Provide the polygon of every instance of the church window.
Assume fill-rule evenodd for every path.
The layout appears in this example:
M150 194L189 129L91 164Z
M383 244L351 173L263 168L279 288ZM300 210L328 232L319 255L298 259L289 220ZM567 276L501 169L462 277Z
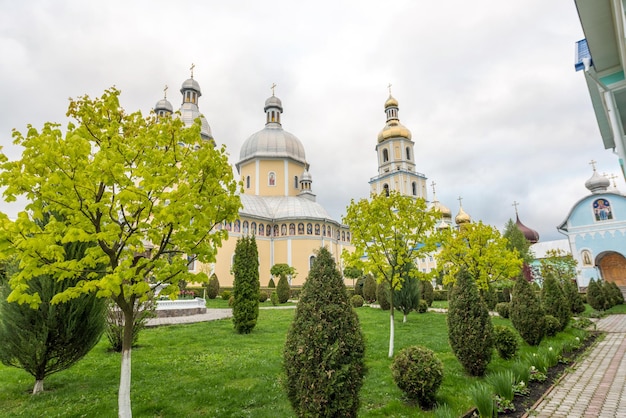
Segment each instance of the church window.
M307 223L307 233L308 235L312 235L312 225L311 223Z
M294 188L297 189L298 189L298 184L299 184L298 180L298 176L295 176L294 179Z
M613 219L612 209L610 203L607 199L600 198L593 202L593 209L596 222L597 221L602 221L609 220Z
M413 196L416 196L417 194L417 189L416 182L412 182L412 192Z
M232 227L232 223L229 222L228 224L227 222L225 226L227 231L231 231Z
M298 226L298 234L300 235L304 235L304 225L303 223L299 223Z
M332 238L332 228L330 225L327 229L327 236L331 238Z
M384 184L383 187L384 192L387 197L389 196L389 186L388 184Z
M269 186L275 186L276 184L276 176L275 172L270 172L268 176L268 182Z
M344 241L345 241L345 231L342 231L341 236L341 240Z
M319 237L320 233L320 226L321 225L317 224L315 226L315 235L318 235Z
M236 220L234 224L234 232L240 232L240 221L238 220Z
M285 236L287 233L287 228L286 224L282 224L281 227L281 236Z
M385 162L389 161L389 153L387 149L383 149L383 162Z
M406 156L407 160L411 160L411 155L410 148L408 147L406 147Z
M261 236L265 235L264 234L264 224L259 224L259 229L258 229L260 237Z
M309 261L309 265L310 269L312 268L315 261L315 256L311 255L313 256L310 256Z
M249 225L248 221L244 221L242 225L242 232L245 234L247 234L249 229Z
M187 260L188 264L187 266L189 271L194 271L195 269L195 257L190 255L187 255Z
M266 229L266 236L271 236L272 232L272 229L270 224L267 224Z
M295 235L295 224L293 223L292 222L289 226L289 234L291 235Z
M346 234L346 238L347 242L350 242L350 232L347 232Z
M273 236L279 236L279 227L276 223L274 226Z
M246 188L248 188L249 190L250 186L250 176L247 176L246 179Z
M323 225L322 228L322 236L326 236L326 225Z
M257 230L256 232L257 227L256 222L252 222L251 225L251 233L252 235L256 235Z

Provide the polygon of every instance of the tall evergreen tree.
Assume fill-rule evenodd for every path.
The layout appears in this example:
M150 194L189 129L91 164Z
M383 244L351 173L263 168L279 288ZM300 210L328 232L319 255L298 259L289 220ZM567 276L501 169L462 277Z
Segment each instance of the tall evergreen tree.
M403 322L407 322L407 317L411 311L415 310L418 308L420 297L420 282L418 278L411 275L411 270L415 269L414 264L408 264L405 268L406 276L404 280L404 284L401 289L394 291L393 295L395 307L404 314L403 318Z
M286 303L289 299L290 295L290 286L287 277L284 273L281 273L276 289L277 294L278 298L280 304Z
M466 372L473 376L483 376L492 356L494 345L493 327L488 310L477 289L475 282L466 269L461 269L457 275L456 282L450 294L447 320L448 324L449 340L452 350Z
M106 300L97 298L95 294L82 294L63 303L51 303L52 298L57 294L73 286L85 277L86 273L79 277L62 279L48 275L44 275L33 278L29 284L32 290L38 292L42 302L36 309L28 305L6 301L11 289L6 281L0 284L0 360L3 364L23 369L35 378L33 395L44 391L44 379L51 374L67 369L87 354L99 340L105 328ZM63 245L66 260L84 257L87 245L83 243L68 243Z
M512 219L509 219L505 226L505 229L502 236L507 239L507 247L511 250L517 250L525 265L529 265L534 261L534 257L530 248L530 243L523 234Z
M567 301L568 301L570 309L573 314L579 314L585 311L584 301L578 290L578 286L574 280L566 280L563 284L563 290Z
M359 407L359 393L366 370L364 360L365 345L358 318L350 303L342 278L329 251L322 247L319 251L301 293L294 320L288 332L284 352L284 366L287 377L285 383L288 398L297 416L302 417L356 417Z
M260 288L259 271L258 252L256 242L254 236L249 237L245 236L239 239L236 246L233 267L234 282L233 287L234 300L232 308L233 314L233 321L236 331L241 334L249 334L255 326L258 318L259 310L259 296Z
M605 308L606 302L604 294L599 280L597 281L591 279L587 289L587 303L594 309L598 311L603 311Z
M510 309L510 318L514 327L519 333L522 338L530 345L535 346L539 344L545 335L545 313L529 282L521 275L517 279L513 288L512 299Z
M560 324L559 332L565 329L571 318L571 312L569 304L557 279L550 273L544 280L541 296L541 300L542 306L546 315L551 315L558 319Z

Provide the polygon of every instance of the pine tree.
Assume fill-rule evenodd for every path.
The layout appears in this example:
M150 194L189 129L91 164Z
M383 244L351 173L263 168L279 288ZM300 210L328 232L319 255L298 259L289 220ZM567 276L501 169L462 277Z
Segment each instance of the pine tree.
M545 335L545 327L544 322L545 313L530 284L521 274L517 279L513 288L512 299L510 309L510 318L514 327L525 341L530 345L535 346L539 344Z
M234 299L232 309L234 326L237 332L241 334L249 334L256 325L259 313L259 294L260 290L259 271L258 252L256 242L254 236L249 237L245 236L239 239L236 246L233 267L233 273L234 277L233 290Z
M341 275L337 268L330 252L323 247L319 251L303 288L294 319L288 332L284 352L284 366L287 377L285 383L288 398L297 416L302 417L356 417L359 407L359 393L366 370L364 360L365 345L358 318L350 303Z
M449 300L449 306L447 319L450 344L453 352L467 373L473 376L483 376L492 356L494 346L493 327L486 305L479 295L475 282L465 269L461 269L456 278L456 283L452 289Z
M277 286L276 291L278 295L279 303L284 304L289 300L291 289L290 291L290 286L288 282L287 276L283 273L281 273Z
M571 318L571 311L560 285L554 276L551 274L545 277L541 294L541 301L543 309L546 315L551 315L558 319L560 324L559 331L563 331L567 326Z
M32 291L38 292L42 302L35 310L27 304L11 303L7 302L7 297L11 290L7 282L0 284L0 360L3 364L24 369L35 378L34 394L42 392L44 388L44 379L51 374L67 369L87 354L99 340L105 328L105 319L106 301L98 298L93 294L83 294L65 302L52 304L51 300L56 294L69 288L85 277L86 273L82 276L71 279L59 279L46 274L32 279L29 284ZM64 245L66 259L76 259L84 256L87 245L80 243L68 243Z
M411 277L408 271L401 289L393 292L394 301L394 306L404 314L403 322L407 322L407 317L412 310L417 310L420 298L420 285L419 280L415 277ZM407 270L414 269L414 266L408 264Z

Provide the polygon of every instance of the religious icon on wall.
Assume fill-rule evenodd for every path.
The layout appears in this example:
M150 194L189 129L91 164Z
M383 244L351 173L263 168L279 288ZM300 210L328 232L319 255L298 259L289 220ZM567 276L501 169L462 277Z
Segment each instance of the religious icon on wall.
M591 255L589 250L584 250L581 252L581 256L583 263L583 265L587 266L591 266L592 264L591 259Z
M613 219L612 211L611 209L610 202L606 199L601 198L593 201L593 209L596 221L600 221L609 220Z

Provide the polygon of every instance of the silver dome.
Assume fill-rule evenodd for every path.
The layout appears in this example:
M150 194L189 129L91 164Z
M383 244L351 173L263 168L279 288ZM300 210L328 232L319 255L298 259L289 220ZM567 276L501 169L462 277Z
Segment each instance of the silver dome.
M242 194L240 196L243 207L240 211L241 215L267 219L268 220L277 221L285 219L313 219L332 220L327 211L318 203L302 197L294 196L270 197Z
M277 97L276 96L272 96L267 99L265 103L264 110L267 111L267 109L271 107L275 107L279 108L282 113L283 108L282 108L282 101Z
M287 158L306 164L306 157L304 147L298 138L292 134L283 130L279 124L271 123L261 130L252 135L246 140L241 148L239 164L254 158L264 157Z
M166 99L160 99L156 104L154 108L154 110L157 114L159 110L164 110L170 113L173 113L173 107L171 103Z
M594 168L593 176L585 182L585 187L593 193L601 193L606 191L610 185L610 180L604 176L600 175Z
M180 90L182 94L184 91L189 89L194 90L198 93L198 96L201 96L201 90L198 82L192 78L185 80L182 85Z

